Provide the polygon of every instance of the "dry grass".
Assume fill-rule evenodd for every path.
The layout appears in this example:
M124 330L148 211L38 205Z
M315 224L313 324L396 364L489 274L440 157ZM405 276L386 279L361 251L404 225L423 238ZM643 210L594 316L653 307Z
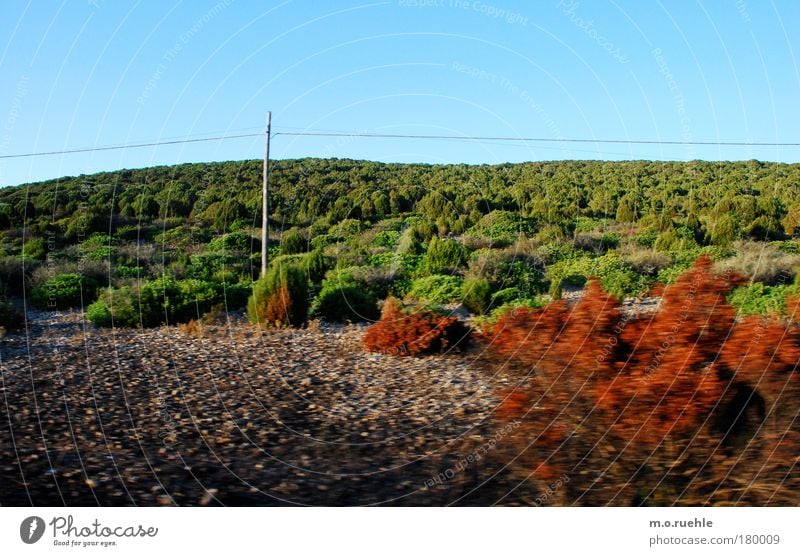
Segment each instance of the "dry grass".
M748 241L738 241L732 246L736 253L733 257L717 262L716 269L721 272L730 271L738 273L753 281L762 282L771 285L782 283L790 283L800 266L800 255L790 254L779 250L777 246L768 243Z
M188 335L193 337L200 338L204 336L204 329L203 324L199 321L193 319L188 322L181 324L178 327L181 332Z
M668 256L653 249L640 246L630 243L620 250L624 262L628 264L637 272L648 275L654 276L661 270L671 265L671 261Z

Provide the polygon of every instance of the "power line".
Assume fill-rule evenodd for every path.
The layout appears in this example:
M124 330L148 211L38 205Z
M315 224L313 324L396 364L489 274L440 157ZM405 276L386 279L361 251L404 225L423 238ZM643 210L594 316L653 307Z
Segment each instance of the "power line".
M257 133L233 135L227 135L204 138L190 139L179 139L167 141L155 141L151 142L93 147L79 148L56 151L52 151L32 153L26 153L7 155L0 155L0 159L6 159L45 156L116 150L129 149L148 147L204 142L253 137L259 137L263 135L263 132Z
M505 141L528 142L588 143L621 144L685 145L716 146L767 146L772 147L787 146L800 146L800 142L743 142L721 141L684 141L650 140L609 139L540 138L485 136L426 135L395 134L350 132L279 132L274 135L305 136L346 137L417 139L450 140L479 141Z
M577 143L649 145L676 145L754 147L793 147L800 146L800 142L756 142L722 141L681 141L659 140L607 139L552 138L530 137L476 136L376 133L337 131L282 131L271 134L272 138L280 135L291 136L342 137L433 140L446 140L484 142L491 141L555 143ZM152 147L258 137L263 136L263 132L196 138L185 138L170 140L142 142L138 143L79 148L61 150L0 155L0 159L8 159L60 155Z

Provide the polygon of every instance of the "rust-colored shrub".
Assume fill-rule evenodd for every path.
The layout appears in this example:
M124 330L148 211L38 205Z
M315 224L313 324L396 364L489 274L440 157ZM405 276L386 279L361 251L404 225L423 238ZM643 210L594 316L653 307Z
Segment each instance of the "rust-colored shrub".
M190 336L199 337L203 337L203 327L202 322L194 319L191 319L189 322L181 324L178 327L181 332Z
M301 326L308 320L308 288L307 277L304 271L299 267L286 264L279 264L270 269L265 276L258 280L253 286L253 291L248 300L247 311L251 322L263 326Z
M721 351L716 365L721 371L729 374L738 383L744 384L764 400L763 414L770 416L774 423L784 430L792 426L795 419L800 398L800 375L798 367L800 363L800 336L797 329L776 321L757 317L749 317L737 324Z
M597 504L727 503L774 504L795 500L792 490L800 484L800 469L786 439L800 437L800 424L796 418L800 404L800 329L796 324L752 318L737 321L735 311L725 297L742 279L735 274L715 274L710 258L703 257L673 284L664 288L658 312L639 315L628 312L594 280L590 280L581 301L571 306L560 300L540 309L521 309L505 314L487 334L491 353L503 364L513 362L526 373L514 394L501 393L503 401L495 413L499 421L522 420L517 433L521 455L517 460L526 462L520 476L568 475L574 503Z
M284 286L281 286L264 300L264 311L263 315L266 322L271 323L278 323L287 320L286 316L291 314L292 304L292 300L288 288Z
M454 348L464 348L470 340L470 330L456 317L442 316L430 311L405 311L398 300L391 298L386 300L379 321L369 327L364 335L363 344L368 351L393 355L415 355L440 352Z
M503 421L509 421L526 417L526 413L530 410L530 397L529 392L515 391L501 393L502 402L498 407L495 414L496 418Z

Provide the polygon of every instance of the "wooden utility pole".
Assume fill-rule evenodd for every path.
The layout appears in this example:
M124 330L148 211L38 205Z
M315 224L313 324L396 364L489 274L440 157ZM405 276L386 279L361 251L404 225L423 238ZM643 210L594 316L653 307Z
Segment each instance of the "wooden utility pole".
M261 277L265 277L267 270L268 244L269 208L269 191L268 187L269 171L269 155L271 128L271 111L268 110L266 120L265 149L263 168L262 199L262 227L261 268Z

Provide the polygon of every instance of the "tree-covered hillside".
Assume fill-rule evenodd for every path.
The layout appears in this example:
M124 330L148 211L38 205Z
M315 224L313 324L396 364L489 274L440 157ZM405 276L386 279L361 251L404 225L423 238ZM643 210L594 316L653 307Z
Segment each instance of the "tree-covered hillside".
M304 271L310 313L331 320L355 320L376 315L375 302L392 295L435 305L461 301L476 315L506 304L540 304L543 295L559 296L566 286L581 286L590 275L598 276L606 289L621 298L643 294L656 283L669 283L703 253L711 255L719 265L754 277L754 284L735 290L731 299L747 312L780 312L786 292L793 289L800 249L800 165L755 162L615 162L573 161L471 166L458 165L393 164L335 159L303 159L273 161L270 185L270 256L272 265L290 264ZM0 189L0 296L27 297L42 309L90 305L89 317L98 324L149 325L186 320L217 307L243 307L260 266L261 161L252 161L181 165L101 173Z

